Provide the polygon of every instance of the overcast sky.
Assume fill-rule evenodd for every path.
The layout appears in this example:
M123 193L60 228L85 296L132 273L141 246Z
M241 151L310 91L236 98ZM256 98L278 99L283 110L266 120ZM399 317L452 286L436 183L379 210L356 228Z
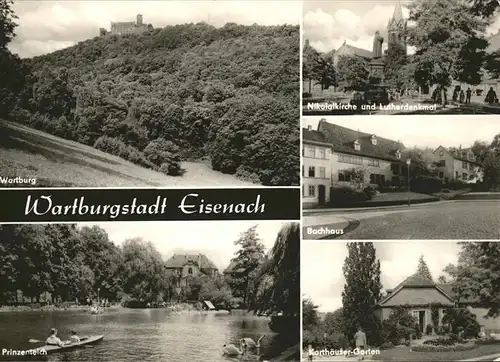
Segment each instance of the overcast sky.
M441 115L437 116L421 115L414 115L410 116L404 115L372 115L368 116L336 116L326 117L328 122L366 133L375 134L380 137L386 138L396 141L401 141L408 149L415 146L436 148L440 145L447 147L460 147L469 147L477 140L482 140L491 143L495 135L500 133L500 124L498 117L477 115L471 116ZM325 117L308 117L301 118L303 127L311 126L316 130L320 119Z
M145 24L151 23L155 28L178 24L188 23L207 22L215 26L222 26L226 23L232 22L244 25L250 25L257 23L263 25L291 24L298 25L303 12L299 1L264 1L256 0L252 1L216 0L190 1L163 1L159 0L147 1L104 1L90 0L82 1L74 0L56 1L46 0L40 1L16 0L13 9L19 18L16 22L20 25L16 30L17 36L10 46L11 51L18 54L22 57L29 57L43 54L74 45L78 42L98 35L100 26L110 30L110 22L127 21L135 21L138 13L143 14L143 20Z
M254 225L258 225L257 232L267 251L273 247L278 233L284 223L277 221L251 222L241 221L186 221L184 222L110 222L96 224L107 232L111 241L118 245L131 238L140 237L147 241L151 241L166 260L175 253L186 254L205 254L222 272L228 265L238 248L233 244L239 237L240 233L245 231ZM80 226L92 226L96 223L80 223Z
M383 49L387 49L387 27L388 21L392 17L397 0L382 1L378 0L338 1L312 1L304 0L304 12L303 25L304 39L309 39L310 45L321 52L326 52L340 47L344 41L353 46L372 51L374 33L378 30L384 38ZM500 18L488 29L488 33L496 33L500 27ZM407 18L409 14L406 4L410 1L401 0L403 15ZM413 53L413 49L409 46L408 53Z
M344 261L347 256L347 248L346 243L342 242L309 241L302 244L301 255L301 262L302 294L311 298L314 303L318 305L321 312L331 312L343 306L341 296L345 282L342 270ZM455 242L415 241L399 241L397 242L375 242L377 256L381 263L381 279L383 290L394 288L405 279L416 272L420 255L423 255L425 260L434 279L436 279L442 274L442 270L450 263L457 263L460 246Z

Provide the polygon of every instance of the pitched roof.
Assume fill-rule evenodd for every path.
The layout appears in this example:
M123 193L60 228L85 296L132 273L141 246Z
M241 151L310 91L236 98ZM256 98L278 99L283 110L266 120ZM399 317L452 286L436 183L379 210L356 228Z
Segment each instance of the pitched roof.
M396 150L402 150L406 147L400 142L376 136L377 144L373 145L371 141L373 134L365 133L354 130L326 122L325 120L320 120L318 127L318 132L322 134L325 140L332 145L334 151L336 152L352 154L397 162L403 162L396 157ZM358 152L354 147L354 143L357 139L360 145L360 149Z
M311 130L307 128L303 128L302 131L302 139L304 143L318 143L330 146L330 143L327 141L322 133L315 130Z
M435 288L446 296L452 301L453 297L449 295L446 291L442 289L435 283L431 280L420 275L416 273L407 278L396 287L393 289L391 293L384 297L378 304L379 305L384 304L401 290L401 289L406 288L416 289L420 288L424 289Z
M455 159L460 161L464 161L476 164L478 164L477 161L474 160L474 161L462 157L456 153L451 151L447 148L443 146L440 146L434 150L433 153L434 153L440 148L442 148L446 150L449 154L451 156ZM474 154L472 151L472 147L468 147L470 148L463 148L458 151L462 152L471 152Z
M185 264L189 263L193 263L198 264L200 269L217 269L214 263L210 260L209 260L207 256L203 254L175 254L165 262L165 267L171 269L182 268Z
M373 55L372 51L360 48L350 45L345 42L344 42L341 48L343 47L348 49L352 54L365 58L370 59L374 56Z

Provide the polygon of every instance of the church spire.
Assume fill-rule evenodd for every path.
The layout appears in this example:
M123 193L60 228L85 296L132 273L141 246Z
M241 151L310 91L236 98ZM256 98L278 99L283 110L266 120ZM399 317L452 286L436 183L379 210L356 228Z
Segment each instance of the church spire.
M400 0L398 0L395 7L393 15L392 20L393 21L399 22L403 20L403 14L401 5Z

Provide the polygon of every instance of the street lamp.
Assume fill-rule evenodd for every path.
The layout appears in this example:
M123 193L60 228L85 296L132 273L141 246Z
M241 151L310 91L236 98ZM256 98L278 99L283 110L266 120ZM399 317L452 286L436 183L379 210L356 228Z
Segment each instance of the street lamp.
M408 158L406 160L407 169L407 173L408 191L408 206L410 206L410 168L411 160L412 159Z

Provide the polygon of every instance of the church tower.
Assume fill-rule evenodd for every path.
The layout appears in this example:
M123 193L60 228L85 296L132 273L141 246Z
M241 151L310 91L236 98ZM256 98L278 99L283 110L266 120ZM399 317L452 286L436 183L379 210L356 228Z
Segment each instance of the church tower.
M407 43L406 38L404 34L406 30L407 26L407 22L404 18L400 1L398 0L397 4L396 4L392 18L388 21L388 45L389 49L393 46L398 45L404 49L405 55L407 52Z

